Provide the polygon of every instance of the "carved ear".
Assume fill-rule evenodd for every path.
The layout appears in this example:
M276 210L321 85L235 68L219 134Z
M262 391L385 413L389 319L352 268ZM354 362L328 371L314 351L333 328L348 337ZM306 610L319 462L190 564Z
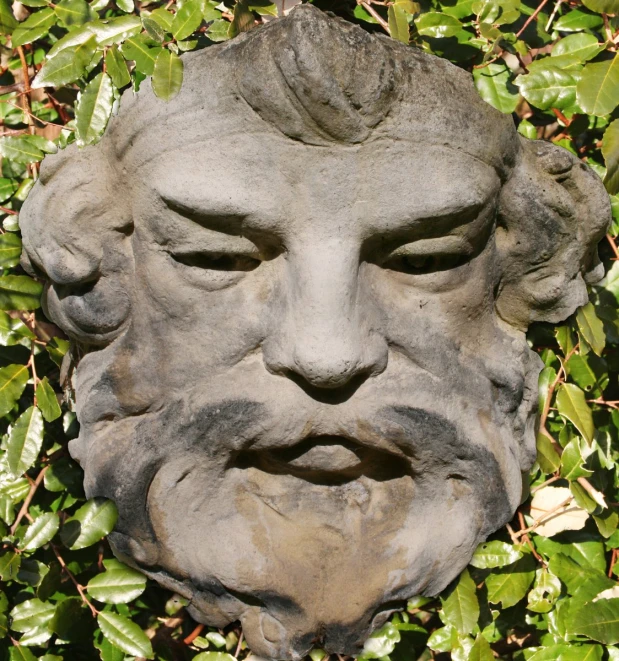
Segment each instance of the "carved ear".
M109 164L102 144L79 150L74 144L43 161L40 177L22 209L20 219L24 248L23 265L27 270L48 280L43 301L45 313L69 334L84 343L106 344L118 333L130 310L130 279L127 274L132 271L132 256L130 242L131 222L115 174Z
M497 231L497 244L500 255L501 273L497 299L497 311L504 320L524 331L534 320L555 323L563 320L588 301L586 284L598 281L604 274L597 252L597 244L603 237L611 221L609 198L598 176L569 151L547 142L522 139L522 149L518 163L501 193Z

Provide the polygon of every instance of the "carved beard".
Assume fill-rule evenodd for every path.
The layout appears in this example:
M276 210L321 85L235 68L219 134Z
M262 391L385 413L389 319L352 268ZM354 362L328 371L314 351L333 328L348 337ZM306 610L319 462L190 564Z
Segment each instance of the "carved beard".
M198 386L159 408L117 420L86 423L70 449L85 469L86 495L113 498L119 509L119 523L110 540L117 555L190 600L189 610L196 620L220 627L240 618L250 648L257 655L273 658L302 658L314 644L338 653L358 654L369 633L414 594L437 594L463 569L478 543L510 519L521 498L520 471L530 466L539 359L511 334L501 367L454 359L454 370L441 381L416 373L407 386L385 374L376 378L372 393L357 410L350 402L338 406L339 415L326 418L307 416L307 408L296 408L266 391L267 399L247 396L249 391L263 392L250 382L242 396L211 401ZM334 445L345 446L360 459L335 473L320 470L320 455ZM452 383L462 378L469 381L469 391L455 393ZM95 390L109 389L111 381L98 375ZM303 463L308 451L314 452L313 469Z

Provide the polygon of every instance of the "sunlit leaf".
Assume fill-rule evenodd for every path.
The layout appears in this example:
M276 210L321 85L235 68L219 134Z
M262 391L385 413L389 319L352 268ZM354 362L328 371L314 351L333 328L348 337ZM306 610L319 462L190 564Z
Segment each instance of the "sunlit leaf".
M22 540L21 546L22 550L34 550L48 543L54 536L58 530L60 522L57 513L51 512L46 512L37 517L34 522L30 524Z
M458 33L462 28L461 22L453 16L448 14L437 12L429 12L421 14L415 21L415 24L419 33L423 36L438 38L443 37L451 37Z
M98 616L97 620L100 628L103 634L110 642L118 647L128 654L149 659L153 659L153 650L149 639L139 626L127 618L112 612L101 612Z
M611 59L600 62L588 63L584 68L576 88L578 105L587 113L598 116L602 116L612 112L619 103L619 57L615 56Z
M575 75L549 64L547 66L538 68L526 75L520 75L514 83L519 86L521 94L533 105L541 109L555 108L564 109L574 105L576 97L576 86L578 79Z
M466 634L471 633L477 623L480 611L479 603L476 594L476 586L466 569L460 576L457 582L447 592L441 599L443 608L443 617L445 622L452 625L460 634Z
M46 421L51 422L61 416L61 410L55 393L46 376L39 383L36 389L35 394L37 405Z
M110 570L96 576L90 580L87 586L88 593L94 598L105 603L117 604L122 603L128 603L142 594L146 586L146 577L135 570L125 566L124 568Z
M7 457L9 468L14 475L18 476L27 471L33 464L37 458L43 443L43 418L40 411L36 407L32 406L22 413L12 428L7 449Z
M408 44L410 39L408 22L406 12L399 6L395 4L389 6L388 11L388 24L391 37L403 43Z
M45 8L33 13L15 29L12 35L12 44L14 48L30 43L44 36L57 19L53 9Z
M474 81L478 91L483 99L488 103L504 113L510 113L514 111L518 102L519 97L517 88L513 84L513 75L510 69L505 65L496 63L492 63L485 67L477 69L473 72Z
M96 543L103 537L112 531L118 516L116 508L112 501L101 498L95 498L90 500L77 511L73 517L67 519L61 531L61 538L65 546L73 550L84 548Z
M92 144L97 141L104 132L111 114L114 97L112 81L108 75L103 72L93 78L79 98L76 109L76 124L77 144L81 146Z
M176 96L180 91L183 79L183 62L178 56L168 50L162 50L156 59L152 80L152 84L153 90L158 97L166 101L168 101Z

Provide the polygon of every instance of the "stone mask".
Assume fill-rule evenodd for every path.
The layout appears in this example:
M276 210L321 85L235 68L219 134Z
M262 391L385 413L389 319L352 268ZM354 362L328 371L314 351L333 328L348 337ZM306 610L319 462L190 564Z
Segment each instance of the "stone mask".
M118 528L109 538L118 557L189 600L189 611L197 621L220 627L239 619L253 653L273 659L299 659L315 646L337 653L358 654L367 636L412 595L437 595L465 568L476 546L510 519L522 498L522 476L534 463L539 358L527 347L525 332L531 321L559 322L587 301L586 283L602 276L596 248L610 220L609 200L597 176L569 152L552 144L520 138L512 121L479 99L469 74L445 61L304 6L235 40L184 56L186 80L179 95L167 104L155 98L147 85L137 94L127 92L100 145L79 150L74 145L47 159L20 216L27 269L45 279L44 311L72 338L73 382L81 431L69 450L84 469L86 496L112 498L119 510Z

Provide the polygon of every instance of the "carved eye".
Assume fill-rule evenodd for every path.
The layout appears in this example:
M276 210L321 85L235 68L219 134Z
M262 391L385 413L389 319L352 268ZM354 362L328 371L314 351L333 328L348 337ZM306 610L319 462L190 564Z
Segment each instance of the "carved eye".
M175 260L187 266L206 270L227 271L238 271L245 272L254 270L261 264L261 260L246 254L240 254L216 252L198 252L174 255Z
M382 264L383 268L404 273L413 275L430 273L438 271L443 271L455 268L463 263L467 260L467 256L458 254L452 255L412 254L405 250L401 249L391 254L386 261Z

